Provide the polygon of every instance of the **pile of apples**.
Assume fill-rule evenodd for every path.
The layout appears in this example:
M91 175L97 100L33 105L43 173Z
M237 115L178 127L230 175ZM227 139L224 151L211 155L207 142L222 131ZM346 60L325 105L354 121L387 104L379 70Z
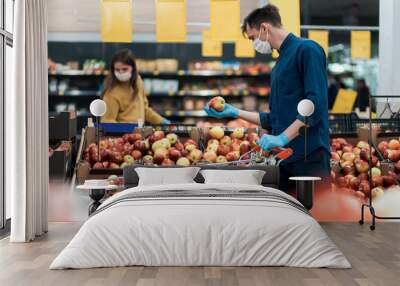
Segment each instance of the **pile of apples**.
M245 154L257 145L256 143L259 138L258 134L254 132L246 133L244 128L235 128L230 136L226 135L224 129L221 127L217 126L210 129L208 133L209 137L204 155L203 156L203 160L210 163L224 163L230 161L237 161L242 155L246 155L242 159L249 159L249 156Z
M387 175L382 175L378 158L375 154L374 148L364 141L359 141L356 146L351 145L343 138L334 138L331 142L331 159L336 163L332 170L331 175L333 180L338 187L351 189L360 197L368 197L371 191L372 193L372 197L375 198L383 194L385 188L387 188L397 184L397 175L393 172L391 172ZM369 180L369 167L370 147L372 152L371 162L373 166L371 170L373 190L370 189Z
M383 156L385 159L389 160L394 163L394 169L397 174L400 174L400 140L393 139L388 142L389 141L381 141L378 145L377 147L379 151Z
M97 169L116 169L125 167L125 166L140 162L146 165L173 165L188 166L193 162L200 160L202 157L202 153L198 148L198 144L193 140L188 138L183 144L176 134L172 133L166 134L162 131L156 131L145 139L140 133L125 134L120 138L112 138L104 139L99 142L100 152L100 159L98 153L98 148L96 144L90 144L86 149L84 153L84 160L90 163L91 167Z

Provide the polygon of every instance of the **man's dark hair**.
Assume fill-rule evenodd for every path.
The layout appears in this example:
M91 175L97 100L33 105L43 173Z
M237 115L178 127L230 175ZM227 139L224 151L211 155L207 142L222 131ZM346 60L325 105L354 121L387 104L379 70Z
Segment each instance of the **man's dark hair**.
M242 26L242 33L244 34L246 31L247 26L258 29L260 28L261 23L266 22L270 24L275 27L280 27L282 26L281 17L279 11L279 10L275 5L269 4L265 6L264 7L253 10L244 20Z

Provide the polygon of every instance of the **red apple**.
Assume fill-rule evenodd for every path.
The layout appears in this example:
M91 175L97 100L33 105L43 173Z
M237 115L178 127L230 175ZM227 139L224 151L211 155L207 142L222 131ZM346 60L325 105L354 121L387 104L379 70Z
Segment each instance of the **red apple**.
M359 191L363 192L366 196L369 196L370 190L370 188L369 181L364 181L366 180L362 181L361 182L359 186Z
M331 159L338 162L340 161L340 157L338 153L336 152L331 152Z
M224 129L222 127L216 126L214 127L212 127L209 132L210 136L215 139L221 139L224 135Z
M170 166L175 165L175 162L173 160L166 158L168 159L164 159L161 164L163 166Z
M220 144L230 146L232 144L232 140L229 136L225 136L220 140Z
M370 155L369 149L362 149L360 152L360 158L366 161L369 161Z
M180 142L179 141L175 143L174 146L177 150L182 151L184 149L184 145Z
M165 137L165 133L162 131L158 131L160 130L154 132L154 136L156 141L163 139Z
M349 186L354 190L355 190L355 191L359 189L359 186L361 182L357 177L352 177L354 178L351 178Z
M346 166L354 166L354 163L352 161L348 161L340 160L339 165L340 163L340 167L344 168Z
M400 142L398 141L399 140L394 139L390 140L388 144L388 148L392 150L396 150L400 149Z
M225 99L219 96L212 98L209 102L209 107L213 109L218 112L220 112L224 110L225 104Z
M368 172L369 168L369 166L368 162L361 160L359 161L355 164L356 169L359 173L363 173Z
M217 163L226 163L227 161L226 157L221 155L219 155L216 160Z
M255 143L259 140L259 136L256 133L252 132L254 133L249 133L248 136L247 140L249 141L252 148L256 147L257 145L257 143Z
M352 165L347 165L343 167L342 170L343 174L346 175L354 175L355 173L355 167Z
M377 157L373 155L371 158L372 167L373 166L377 166L379 162L379 161Z
M232 138L240 139L244 139L243 138L245 134L244 132L244 128L235 128L233 132L231 134Z
M383 186L383 180L382 176L378 175L376 175L372 177L372 183L373 187Z
M231 150L234 151L239 151L240 153L240 144L242 143L234 142L230 145Z
M182 155L180 151L175 148L170 148L169 151L169 158L174 161L177 161Z
M142 157L142 153L138 150L133 150L131 154L134 159L136 160L140 160Z
M350 183L351 181L355 176L351 174L347 174L349 175L344 176L345 181L347 186L350 186Z
M400 173L400 162L399 160L396 164L395 162L395 171L398 173Z
M332 142L334 143L331 143L331 147L333 151L336 151L341 150L341 147L340 143L336 142Z
M186 157L182 157L177 160L176 165L181 166L190 166L190 162L189 159L186 158Z
M146 144L144 140L137 140L134 144L134 149L138 150L142 152L144 152L146 149Z
M194 145L195 145L197 149L198 145L196 141L192 139L189 139L185 141L184 146L191 145L189 144Z
M240 153L236 151L232 151L230 152L226 155L226 159L229 161L235 161L239 160L240 154Z
M346 140L343 138L336 138L336 142L337 142L341 145L343 146L347 144L348 144Z
M240 144L240 154L242 155L250 151L251 150L251 146L249 141L246 140L244 141Z
M163 148L160 148L156 150L155 149L154 154L153 161L157 164L161 164L163 160L167 158L168 156L168 152L167 150Z
M361 149L357 147L354 147L352 150L352 151L356 156L360 156Z
M102 162L104 168L109 168L110 163L111 162L106 161Z
M217 158L217 154L215 152L211 151L208 151L203 154L203 156L204 160L211 163L215 163Z
M386 150L387 148L388 150L388 142L386 141L381 141L378 145L378 150L383 154Z
M153 133L152 135L151 135L146 139L148 140L150 145L154 143L156 140L157 142L157 139Z
M174 133L171 133L167 134L166 138L170 141L171 145L175 144L177 142L178 138L178 136Z
M219 145L217 149L217 154L220 155L225 156L231 151L229 146L223 145Z
M201 160L203 154L199 149L195 149L190 152L189 157L192 162L197 162Z
M382 176L383 182L383 186L386 187L390 187L396 184L396 179L389 175L385 175L387 176Z
M388 159L392 161L392 162L396 162L400 160L400 150L387 150L388 152Z
M369 178L369 176L367 172L363 173L362 173L358 175L358 177L360 180L361 181L370 179Z
M111 153L108 149L105 149L100 152L100 157L102 161L108 161L110 159Z
M129 143L134 144L136 141L141 140L142 140L142 137L140 133L132 133L128 135L128 139Z
M149 155L145 155L143 158L143 162L145 165L149 165L153 164L153 157Z

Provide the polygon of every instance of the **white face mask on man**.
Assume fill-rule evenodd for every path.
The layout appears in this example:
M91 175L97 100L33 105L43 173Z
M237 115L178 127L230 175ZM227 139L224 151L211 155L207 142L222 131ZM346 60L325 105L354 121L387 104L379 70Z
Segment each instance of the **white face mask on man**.
M124 72L122 73L115 71L114 74L117 79L122 82L126 82L130 80L132 75L132 73L128 71L129 72Z
M261 28L260 26L260 31L257 39L253 40L253 48L258 52L262 54L267 54L272 52L272 49L270 44L267 40L263 41L260 38L261 32ZM267 37L268 39L268 34Z

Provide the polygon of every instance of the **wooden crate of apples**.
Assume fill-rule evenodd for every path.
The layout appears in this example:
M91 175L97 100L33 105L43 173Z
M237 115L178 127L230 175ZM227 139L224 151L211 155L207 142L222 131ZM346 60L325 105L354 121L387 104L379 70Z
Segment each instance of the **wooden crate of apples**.
M371 191L373 199L383 195L385 189L397 184L397 175L393 172L390 171L386 174L382 174L381 163L376 155L376 150L372 147L372 153L371 162L373 166L371 170L372 180L372 190L370 190L369 177L369 167L370 145L364 141L360 141L354 146L350 144L343 138L335 138L331 140L331 148L332 170L331 174L334 182L337 187L351 189L355 195L361 198L368 198Z

